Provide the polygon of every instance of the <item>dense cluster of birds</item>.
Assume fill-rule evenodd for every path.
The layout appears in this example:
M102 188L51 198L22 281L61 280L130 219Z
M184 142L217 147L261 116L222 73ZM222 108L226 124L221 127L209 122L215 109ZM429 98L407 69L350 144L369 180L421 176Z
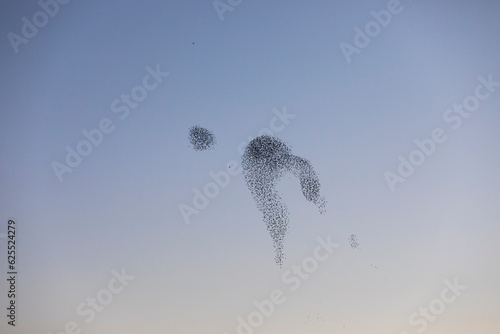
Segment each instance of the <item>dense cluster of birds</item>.
M355 234L351 234L350 239L350 244L351 248L355 249L359 247L359 242L358 244L357 236Z
M257 207L263 214L263 219L274 242L275 260L278 265L282 266L284 258L283 247L284 238L287 232L289 211L276 189L277 182L285 173L290 172L299 179L303 194L307 200L317 205L321 214L325 212L326 201L320 194L320 183L318 177L309 161L300 157L293 155L290 148L281 140L273 136L265 135L253 139L246 148L242 157L242 166L246 183L256 203Z
M216 143L216 139L213 133L207 129L199 126L192 126L189 130L189 140L192 146L195 151L201 151L211 149L213 149Z

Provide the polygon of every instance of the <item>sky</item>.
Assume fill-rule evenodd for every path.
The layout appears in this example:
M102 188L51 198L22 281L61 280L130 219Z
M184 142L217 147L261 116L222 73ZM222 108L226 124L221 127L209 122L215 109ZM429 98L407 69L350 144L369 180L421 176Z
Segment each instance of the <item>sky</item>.
M500 208L500 126L499 3L495 1L362 0L351 3L336 1L95 1L22 1L0 3L0 242L0 333L76 333L281 334L494 333L500 331ZM269 131L288 144L294 154L309 160L321 180L321 193L328 201L325 215L303 197L298 179L288 174L276 185L290 212L283 267L276 266L272 240L241 171L241 150L250 140ZM16 221L16 298L8 297L8 220ZM211 130L218 141L214 149L200 152L189 146L189 128L197 125ZM13 299L16 308L15 327L8 324L7 309ZM218 186L212 176L227 174L229 182Z

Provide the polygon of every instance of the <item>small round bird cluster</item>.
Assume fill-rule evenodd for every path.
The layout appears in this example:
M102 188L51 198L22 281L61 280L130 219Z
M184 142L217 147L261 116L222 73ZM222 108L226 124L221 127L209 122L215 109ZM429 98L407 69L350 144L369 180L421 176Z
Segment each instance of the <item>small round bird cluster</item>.
M299 179L303 194L307 200L317 205L321 213L325 212L326 201L320 194L320 181L309 161L292 154L290 148L281 140L273 136L265 135L253 139L246 148L242 157L242 166L246 183L256 203L257 207L263 214L263 219L274 242L275 260L278 265L282 266L284 258L283 248L284 238L287 232L289 211L276 189L277 182L286 172L290 172Z
M351 248L355 249L358 248L359 248L359 244L357 238L358 237L354 234L351 234L350 238L350 242Z
M189 130L189 140L192 146L195 151L200 151L204 150L213 149L216 143L216 139L213 133L207 129L199 126L192 126Z

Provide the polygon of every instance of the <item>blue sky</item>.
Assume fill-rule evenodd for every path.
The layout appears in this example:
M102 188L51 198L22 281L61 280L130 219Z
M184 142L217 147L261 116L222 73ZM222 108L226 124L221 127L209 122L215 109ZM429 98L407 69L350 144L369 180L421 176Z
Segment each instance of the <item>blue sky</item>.
M420 327L409 324L409 316L439 297L446 281L457 279L468 288L424 329L426 333L492 333L500 329L500 270L496 256L499 252L499 205L500 87L495 90L456 130L443 117L446 111L475 93L480 77L500 81L498 23L500 5L495 1L400 1L402 11L348 63L339 45L343 42L354 45L355 29L373 20L370 11L386 10L390 1L359 1L352 5L338 1L261 2L244 0L220 19L211 1L120 1L69 1L16 53L7 34L22 35L23 16L30 20L42 8L35 0L1 4L0 126L1 236L10 217L18 222L18 321L15 331L1 316L0 331L10 333L59 333L73 320L84 333L237 333L237 317L245 318L255 310L253 302L269 298L271 291L281 288L287 299L254 333L416 333ZM223 171L230 160L241 161L236 148L256 135L283 109L295 116L276 135L289 144L295 154L310 160L319 176L328 205L325 216L303 198L297 179L286 177L277 185L290 210L290 227L285 242L286 259L282 269L275 265L271 239L241 174L231 177L230 183L186 224L178 208L181 203L192 206L194 191L213 181L208 173ZM435 128L441 128L448 138L392 192L383 173L397 173L399 155L407 159L417 147L413 141L428 139ZM110 119L114 128L71 173L65 173L61 183L52 167L54 162L65 163L67 145L76 150L85 130L97 129L102 119ZM329 236L341 245L295 292L281 279L286 270L312 256L319 239ZM114 269L136 277L89 324L76 310L78 305L107 288ZM112 102L143 83L148 67L169 73L123 121L111 108ZM196 152L189 147L188 130L197 124L214 132L218 143L214 150ZM6 282L2 277L0 307L7 307ZM355 233L361 248L351 249L348 238ZM6 255L0 255L0 266L6 269Z

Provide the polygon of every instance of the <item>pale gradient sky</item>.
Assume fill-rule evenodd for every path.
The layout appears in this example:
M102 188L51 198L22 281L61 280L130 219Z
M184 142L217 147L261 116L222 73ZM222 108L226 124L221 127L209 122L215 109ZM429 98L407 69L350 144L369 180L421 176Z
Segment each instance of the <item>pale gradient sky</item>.
M210 1L87 1L68 2L16 55L6 36L10 32L20 33L23 15L30 18L40 8L35 0L1 3L0 82L0 233L5 233L7 220L12 217L18 222L18 324L14 330L6 324L5 310L0 315L0 333L60 333L68 322L75 321L84 333L213 334L236 333L237 316L246 317L255 309L252 301L266 299L274 288L283 290L287 298L254 334L381 334L418 333L407 317L440 296L446 278L469 286L424 333L497 333L500 329L500 154L500 88L455 131L443 119L443 112L474 92L480 75L500 81L499 1L401 1L404 10L348 64L338 44L353 41L355 25L362 27L371 20L370 10L386 9L388 1L358 1L354 4L338 1L244 1L220 21ZM297 115L277 136L291 145L293 153L310 160L319 176L328 204L325 216L303 198L297 179L285 177L278 187L290 210L289 232L285 240L286 259L282 269L275 265L271 239L242 176L232 177L229 185L186 226L177 205L191 204L194 188L201 188L210 180L209 171L221 171L229 160L239 160L238 145L269 125L275 108ZM414 140L427 138L435 127L444 129L448 139L393 193L384 179L384 172L397 170L399 154L406 158L415 147ZM54 161L64 162L66 145L74 147L84 138L80 131L97 127L102 118L111 118L116 129L60 183L50 165ZM320 237L330 236L342 246L293 292L281 280L282 273L311 255ZM75 307L107 286L113 271L123 268L136 278L88 325ZM111 111L110 103L142 82L147 66L171 73L124 121ZM187 129L194 124L213 130L219 143L213 151L195 152L189 146ZM7 307L5 274L6 270L5 241L0 244L0 309ZM361 249L350 249L348 237L356 233Z

